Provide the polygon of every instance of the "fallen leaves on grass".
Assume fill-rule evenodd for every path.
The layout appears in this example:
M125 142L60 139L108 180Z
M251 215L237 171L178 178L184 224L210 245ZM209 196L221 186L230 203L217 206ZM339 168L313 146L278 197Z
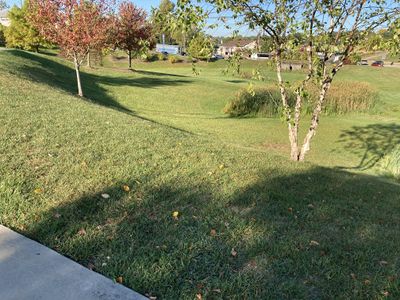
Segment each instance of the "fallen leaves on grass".
M231 253L232 256L235 257L236 257L238 253L237 252L234 248L232 248Z
M43 189L41 188L36 188L34 191L35 194L42 194L43 193Z
M121 285L123 282L123 278L124 277L120 276L116 278L116 282L120 283Z
M197 295L196 293L196 299L198 300L202 300L202 296L199 292Z
M84 228L82 228L78 231L78 235L83 236L87 234Z
M387 261L383 260L378 263L382 266L385 266L389 263Z
M106 193L102 193L104 194L101 194L101 197L105 199L109 199L110 197L110 195Z
M319 246L320 245L319 242L315 241L316 240L311 240L310 243L311 246Z
M130 187L127 185L123 185L122 188L125 192L129 192L130 191Z
M179 213L178 211L174 211L172 214L172 216L174 219L178 219Z
M211 229L210 234L212 236L216 236L217 233L215 229Z

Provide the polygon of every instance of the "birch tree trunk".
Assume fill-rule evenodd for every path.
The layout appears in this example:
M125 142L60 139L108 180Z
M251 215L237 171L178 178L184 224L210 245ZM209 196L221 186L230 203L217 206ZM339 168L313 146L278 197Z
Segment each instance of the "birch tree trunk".
M304 161L305 157L307 153L310 149L311 139L315 136L317 127L318 127L319 123L319 119L326 96L326 94L331 84L331 79L327 80L325 80L325 81L322 85L318 101L316 106L313 112L310 126L307 134L304 140L299 156L299 161Z
M79 64L77 56L78 55L74 54L74 62L76 74L78 90L78 95L81 97L83 97L83 93L81 84L80 71L80 62Z
M285 119L288 127L289 138L291 149L291 159L297 162L299 158L298 135L298 124L292 124L290 109L288 102L288 95L285 88L281 73L282 69L281 52L277 50L276 61L277 75L282 102L283 106ZM300 115L299 113L298 119ZM296 105L297 108L297 102ZM301 101L300 104L301 106Z

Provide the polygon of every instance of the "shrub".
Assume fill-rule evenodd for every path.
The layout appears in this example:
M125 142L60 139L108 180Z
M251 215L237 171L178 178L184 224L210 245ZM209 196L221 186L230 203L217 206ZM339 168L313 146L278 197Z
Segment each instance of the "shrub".
M324 113L328 115L331 114L343 114L353 112L366 112L371 110L375 105L378 98L377 92L369 84L361 82L339 82L334 83L328 93L324 107ZM254 90L254 94L245 89L239 91L235 98L226 105L224 109L225 113L233 117L246 116L264 116L268 117L279 116L281 109L281 96L277 87L268 87ZM303 114L311 114L314 107L313 103L318 100L319 92L318 86L311 85L307 87L309 94L309 98L307 102L303 104ZM292 91L289 95L289 105L293 108L295 101L295 96Z
M397 145L392 151L383 157L380 164L384 174L395 178L400 180L400 145Z
M168 57L168 61L173 64L176 63L183 62L181 61L183 60L178 57L174 55L169 55Z
M153 62L158 60L159 58L157 54L152 53L148 53L144 56L144 60L147 62Z
M167 59L167 57L162 53L157 53L157 56L158 60L163 61Z
M4 32L5 28L4 26L0 24L0 47L4 47L6 44Z
M281 106L280 104L281 102L280 93L278 89L270 87L271 88L267 88L257 89L252 93L246 89L243 89L238 92L234 100L230 102L225 106L224 111L227 115L228 114L233 117L248 116L254 116L258 115L270 117L276 116L279 114Z

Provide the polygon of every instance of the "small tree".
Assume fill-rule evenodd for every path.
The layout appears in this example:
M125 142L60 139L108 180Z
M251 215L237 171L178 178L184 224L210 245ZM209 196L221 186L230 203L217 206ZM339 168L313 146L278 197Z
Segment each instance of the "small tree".
M10 26L6 28L5 33L6 43L8 47L20 48L26 50L39 52L39 47L46 45L45 40L41 36L36 28L33 27L28 17L28 1L24 1L24 3L21 8L13 6L8 13L8 16L10 20Z
M144 52L148 49L154 47L154 41L152 37L152 29L150 25L146 20L147 15L146 15L145 11L137 7L132 2L122 2L119 7L119 14L117 20L116 46L121 49L126 51L128 55L129 69L132 69L132 58Z
M163 35L165 40L169 43L173 43L173 33L170 27L171 17L173 15L175 8L175 4L170 0L161 0L159 6L152 11L151 21L154 34L156 34L158 38L158 42L163 43Z
M204 60L208 60L211 58L214 49L212 40L204 34L200 33L192 39L187 50L189 55L194 58L197 59Z
M245 25L254 30L260 30L272 40L278 86L280 91L283 116L288 128L292 160L303 161L310 148L312 138L315 136L326 97L334 78L362 40L364 36L380 26L387 23L400 14L399 0L329 0L325 1L315 0L213 0L206 0L215 6L217 12L230 12L238 24ZM296 82L290 82L284 78L283 67L284 60L291 54L304 50L307 54L307 72L303 80ZM314 105L310 125L302 143L299 142L299 132L303 106L308 99L310 82L314 82L319 87L319 96ZM179 0L179 5L189 7L190 0ZM291 93L295 94L296 98L293 104L288 100ZM193 5L191 11L197 11ZM340 58L333 62L335 56Z
M30 19L34 25L46 39L58 45L66 56L73 59L76 72L78 91L78 95L83 97L83 94L80 75L80 66L91 49L98 49L107 45L110 32L113 26L113 20L109 6L105 0L30 0Z

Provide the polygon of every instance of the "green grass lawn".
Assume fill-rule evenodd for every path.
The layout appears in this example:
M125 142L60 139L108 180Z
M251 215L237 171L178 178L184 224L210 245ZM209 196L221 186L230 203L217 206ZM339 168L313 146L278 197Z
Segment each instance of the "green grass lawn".
M56 57L17 51L0 51L0 222L111 278L122 277L125 285L142 293L162 299L195 299L198 293L205 299L400 299L400 184L379 176L379 161L384 153L400 142L400 69L391 68L345 67L338 80L368 81L380 90L381 102L375 113L324 117L307 163L297 164L288 160L288 145L285 127L278 119L249 118L237 119L226 117L221 110L240 88L248 86L247 80L223 75L224 62L200 64L201 74L197 77L192 75L190 64L148 63L136 62L136 72L125 70L125 61L108 58L105 67L85 70L82 77L86 101L75 96L74 71L68 63ZM274 80L274 73L262 66L268 82ZM289 79L300 78L301 73L286 73ZM245 62L244 68L250 69L256 62Z

